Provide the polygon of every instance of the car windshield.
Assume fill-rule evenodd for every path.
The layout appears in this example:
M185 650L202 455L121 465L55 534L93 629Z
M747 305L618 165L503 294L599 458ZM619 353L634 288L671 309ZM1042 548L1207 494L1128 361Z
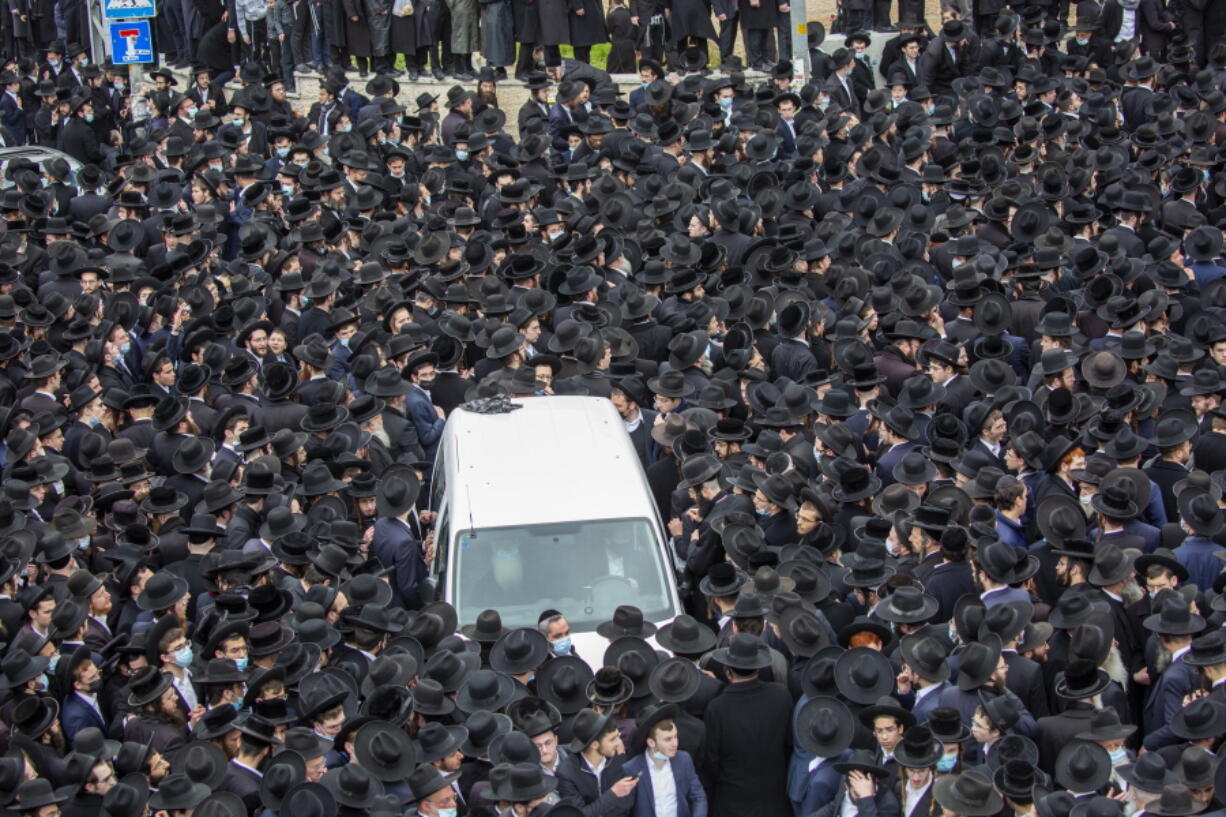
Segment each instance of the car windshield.
M460 621L474 621L482 610L492 607L499 609L505 626L535 626L540 612L551 608L563 612L574 631L589 631L608 618L619 604L632 604L639 607L648 621L662 621L675 615L653 526L644 518L629 518L458 531L453 594Z

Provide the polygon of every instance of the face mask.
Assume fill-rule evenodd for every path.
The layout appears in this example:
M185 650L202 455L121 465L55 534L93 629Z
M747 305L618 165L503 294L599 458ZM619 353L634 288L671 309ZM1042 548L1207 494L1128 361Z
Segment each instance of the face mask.
M948 772L952 771L956 764L957 760L957 754L948 754L942 756L938 761L936 767L939 772Z
M432 201L432 197L428 194L423 198L423 206L429 207Z
M438 817L457 817L458 811L457 807L450 807L448 808L440 808L437 812Z
M563 235L563 231L559 230L560 231L550 231L548 234L550 242L555 242L559 240Z
M292 163L299 167L304 167L309 163L305 160L296 160Z
M398 173L391 173L389 174L391 178L399 179L403 179L405 175L403 171Z
M90 537L87 536L76 539L76 547L83 550L89 547L90 543Z
M1078 45L1084 46L1089 44L1089 38L1075 37L1076 41Z
M731 97L719 98L719 103L720 107L726 110L731 109L733 101Z
M113 83L114 90L122 93L125 88L125 82L117 81Z
M330 160L331 155L329 150L331 149L325 148L321 155L321 159L325 161Z
M281 189L283 195L287 197L292 197L294 194L294 188L289 185L284 185Z
M186 112L187 119L193 119L198 112L198 108L194 107L190 107Z
M641 87L645 90L650 86L650 82L641 82Z
M768 510L764 508L755 508L755 512L757 516L764 518L768 516Z
M101 422L99 418L95 417L88 418L90 426L98 426Z
M179 666L185 668L190 666L194 657L193 651L191 645L186 645L174 653L173 658L174 663Z
M89 65L89 57L83 57L79 63L79 67L85 67Z
M349 349L349 338L342 338L339 342L344 348Z
M60 64L60 59L54 59L48 58L48 64L53 68L58 68Z
M63 496L65 492L64 483L61 481L57 481L52 484L52 491L58 495Z
M94 121L94 116L91 112L91 114L86 114L84 117L85 121L91 123Z
M48 666L48 672L52 674L56 672L61 655L57 654L52 656L51 656L49 665Z
M1210 171L1207 169L1202 169L1202 176L1204 185L1209 183L1210 177Z
M210 170L214 171L218 173L224 173L224 167L219 164L217 165L210 165Z
M235 661L237 670L241 672L246 670L249 662L249 657L244 657Z
M103 687L103 680L100 678L88 685L87 690L89 693L94 694L98 693Z
M568 635L559 639L553 643L553 650L556 655L567 655L573 650L573 642L572 637Z
M351 132L353 126L349 125L342 126L338 126L335 130L339 133L346 133Z
M948 637L952 643L957 644L958 642L958 636L954 625L951 621L948 626Z
M40 684L39 689L43 691L49 690L51 686L51 679L49 673L43 673L40 677Z
M855 55L856 59L863 61L867 61L869 56L867 52L860 52Z
M1125 749L1122 747L1109 753L1110 758L1113 766L1119 765L1127 761L1127 754Z
M664 761L668 760L668 756L658 751L652 751L651 756L653 760L660 761Z
M927 115L932 116L935 112L936 105L931 103L926 106L925 110Z
M241 117L234 117L231 123L240 128L242 128L244 124L244 119Z
M122 355L127 355L131 348L131 342L126 342L120 345L119 350Z
M236 711L241 712L243 705L241 700L234 700L236 701L231 701L231 705Z
M465 150L456 150L456 156L458 161L466 161L469 157L469 151Z

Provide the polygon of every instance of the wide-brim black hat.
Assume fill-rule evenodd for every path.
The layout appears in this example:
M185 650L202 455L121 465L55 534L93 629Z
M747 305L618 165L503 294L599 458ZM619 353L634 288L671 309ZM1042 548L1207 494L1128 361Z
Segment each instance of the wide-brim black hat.
M1084 794L1097 791L1108 783L1112 770L1112 763L1106 750L1097 743L1075 740L1064 745L1057 756L1053 771L1053 777L1056 783L1074 794Z
M850 746L855 730L855 719L845 703L835 698L825 697L815 697L805 702L797 712L794 721L794 733L797 744L805 751L817 757L829 758L839 756Z
M888 659L880 652L867 647L856 647L845 651L839 658L835 666L835 680L839 691L854 703L867 705L875 703L879 698L889 694L894 687L895 675Z

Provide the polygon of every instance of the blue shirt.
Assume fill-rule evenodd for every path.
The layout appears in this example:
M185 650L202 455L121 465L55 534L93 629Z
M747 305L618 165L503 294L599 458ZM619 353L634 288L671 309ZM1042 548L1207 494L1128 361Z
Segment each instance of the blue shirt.
M996 531L999 539L1021 550L1028 550L1029 546L1026 540L1021 521L1016 522L1004 515L1000 510L996 510Z

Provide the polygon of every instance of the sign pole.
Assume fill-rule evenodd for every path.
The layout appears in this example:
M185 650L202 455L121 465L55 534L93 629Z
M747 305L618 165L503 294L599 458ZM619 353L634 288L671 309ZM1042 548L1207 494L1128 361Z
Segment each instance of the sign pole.
M790 25L792 45L793 86L798 88L803 86L808 80L809 74L809 51L807 31L807 0L792 0L790 4Z

